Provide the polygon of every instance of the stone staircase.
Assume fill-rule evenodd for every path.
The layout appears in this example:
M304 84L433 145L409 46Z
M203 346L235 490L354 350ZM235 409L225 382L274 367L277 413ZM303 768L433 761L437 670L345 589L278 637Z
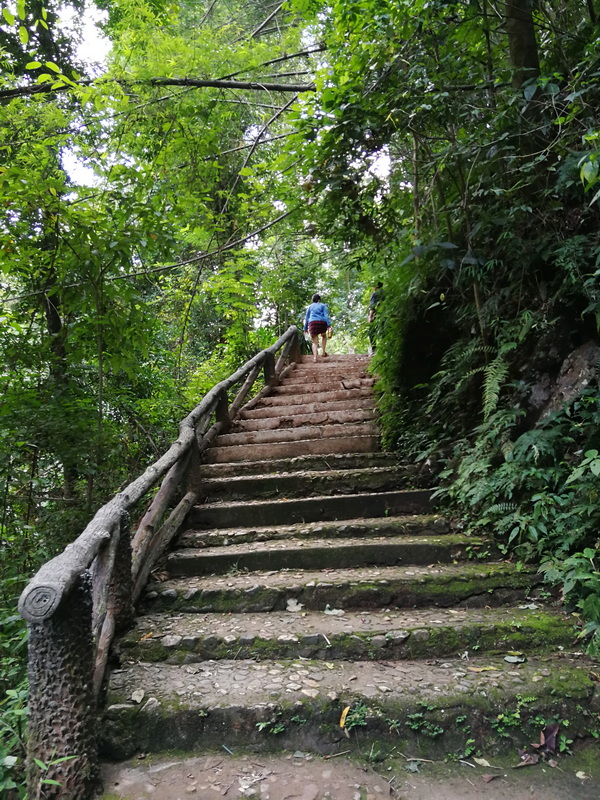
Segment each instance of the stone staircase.
M544 721L569 721L569 739L597 728L600 697L587 661L574 651L574 623L536 597L535 574L499 559L491 541L455 532L432 510L428 490L409 488L411 470L378 449L378 433L367 357L333 356L314 365L308 357L288 371L282 383L253 408L244 410L233 431L218 438L201 470L204 502L192 511L161 576L148 586L136 625L118 643L119 666L110 675L101 737L104 756L120 759L140 751L298 748L331 754L366 744L421 756L462 755L536 741Z

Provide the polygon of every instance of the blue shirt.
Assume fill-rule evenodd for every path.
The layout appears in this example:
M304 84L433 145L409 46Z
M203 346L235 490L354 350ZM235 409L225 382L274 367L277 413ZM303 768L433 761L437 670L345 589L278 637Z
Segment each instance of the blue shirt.
M304 326L304 331L308 330L309 323L315 321L325 321L330 328L332 324L329 317L327 307L324 303L318 302L320 303L311 303L307 308Z

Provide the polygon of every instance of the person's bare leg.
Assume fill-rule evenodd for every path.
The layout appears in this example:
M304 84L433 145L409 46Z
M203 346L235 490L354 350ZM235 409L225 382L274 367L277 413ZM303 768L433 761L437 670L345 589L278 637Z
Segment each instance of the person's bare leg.
M326 350L326 346L327 334L325 333L323 334L322 335L322 353L323 357L327 356Z
M316 364L317 360L318 352L318 333L317 335L313 335L311 336L312 340L312 344L313 360Z

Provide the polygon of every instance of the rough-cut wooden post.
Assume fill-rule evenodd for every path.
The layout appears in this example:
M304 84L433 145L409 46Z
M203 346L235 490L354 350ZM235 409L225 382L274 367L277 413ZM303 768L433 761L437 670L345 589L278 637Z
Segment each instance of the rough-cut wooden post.
M221 422L227 429L230 425L231 421L228 408L228 394L226 389L223 389L219 394L215 410L215 418L217 422Z
M80 577L73 589L48 620L29 626L29 681L30 685L27 753L27 785L29 797L47 800L89 800L96 790L99 776L96 736L96 710L92 687L93 661L91 583L89 573L85 571ZM41 783L45 778L59 782L58 786ZM42 771L33 759L41 760L48 768ZM69 760L53 763L65 757Z
M266 386L272 386L276 379L275 366L275 361L274 354L270 352L266 351L265 353L264 368L264 378Z
M132 596L132 558L131 539L130 516L125 510L121 514L119 538L110 592L110 603L112 607L115 620L115 629L118 634L128 628L134 619L134 610Z
M300 338L298 332L293 333L292 346L290 352L290 362L298 363L301 359Z

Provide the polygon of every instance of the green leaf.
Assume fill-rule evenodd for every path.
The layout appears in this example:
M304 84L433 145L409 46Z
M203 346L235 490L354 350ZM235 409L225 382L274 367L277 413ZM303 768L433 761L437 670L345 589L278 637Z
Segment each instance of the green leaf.
M24 26L20 26L19 29L19 38L21 42L23 45L27 45L29 41L29 34L27 30Z
M13 14L6 8L3 8L2 12L3 16L7 23L11 26L15 24L15 18Z
M45 61L47 62L44 62L46 67L53 71L57 73L60 73L60 69L54 62L50 61Z

